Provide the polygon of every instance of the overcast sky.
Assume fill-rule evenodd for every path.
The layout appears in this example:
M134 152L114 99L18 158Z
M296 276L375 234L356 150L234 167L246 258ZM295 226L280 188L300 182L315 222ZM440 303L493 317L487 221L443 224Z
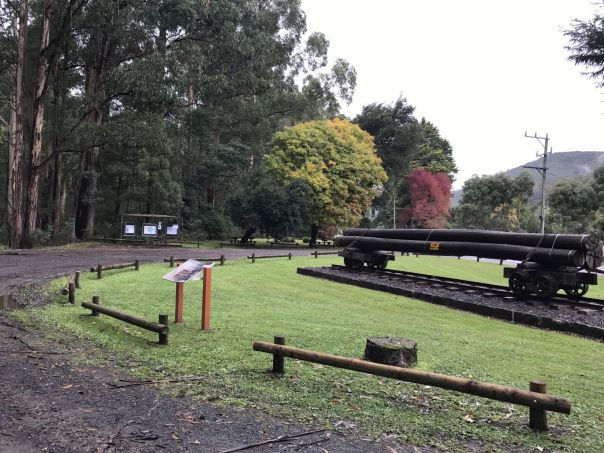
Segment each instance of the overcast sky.
M517 166L534 159L537 151L542 149L538 142L524 137L525 132L550 135L553 151L604 151L604 90L596 87L595 82L582 74L583 69L568 61L567 39L562 32L574 18L587 19L592 17L601 1L587 0L422 0L302 0L309 32L318 31L325 33L330 43L330 57L347 59L357 70L357 88L353 103L343 109L351 118L361 111L363 105L376 102L392 103L402 94L416 109L416 118L426 117L439 128L442 136L451 142L460 172L453 187L458 187L473 174L490 174Z

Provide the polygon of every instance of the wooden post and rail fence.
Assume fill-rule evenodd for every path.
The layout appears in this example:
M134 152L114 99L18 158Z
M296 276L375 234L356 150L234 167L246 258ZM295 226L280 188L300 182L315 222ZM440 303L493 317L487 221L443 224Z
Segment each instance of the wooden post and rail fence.
M70 304L75 304L75 297L76 289L81 289L80 283L80 279L81 273L78 271L76 271L72 279L71 277L60 292L64 295L68 295L68 300Z
M169 263L169 267L173 268L175 264L183 263L189 259L194 259L200 261L210 261L219 262L221 266L225 264L226 260L225 254L217 258L175 258L174 256L170 256L170 258L164 258L163 261Z
M93 296L93 302L82 302L81 307L92 310L92 316L97 316L101 313L114 318L125 322L159 334L159 345L168 345L168 335L169 331L168 324L168 315L164 314L159 314L159 323L155 323L142 318L101 305L100 300L98 296Z
M533 429L542 431L547 429L547 420L546 411L570 414L571 402L566 399L546 394L546 383L539 381L531 381L529 391L497 384L483 383L472 380L436 373L380 364L352 358L327 354L320 352L285 346L285 338L278 335L273 343L258 341L253 342L253 350L273 354L273 373L284 374L284 357L346 369L399 380L409 382L432 386L491 399L530 407L529 426Z
M97 272L97 279L102 279L103 271L106 271L118 269L122 269L130 267L134 267L134 270L138 271L140 267L140 263L138 259L135 262L104 266L99 264L95 267L90 267L90 272Z

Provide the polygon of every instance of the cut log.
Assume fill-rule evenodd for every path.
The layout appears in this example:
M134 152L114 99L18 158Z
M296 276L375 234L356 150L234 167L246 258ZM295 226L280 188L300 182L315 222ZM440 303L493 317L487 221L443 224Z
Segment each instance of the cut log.
M364 357L364 359L376 363L394 366L409 367L417 362L417 344L414 340L386 337L369 337L367 340Z
M581 234L554 234L522 233L480 230L456 229L376 229L351 228L345 229L342 235L404 240L484 243L514 245L555 249L580 250L584 251L591 250L600 246L600 242L595 235Z
M484 258L522 260L550 265L561 265L575 267L581 267L586 264L585 252L576 250L537 248L516 245L481 243L459 242L443 242L389 239L355 236L335 236L335 246L344 247L354 247L366 251L380 250L385 251L395 251L447 256L478 256Z

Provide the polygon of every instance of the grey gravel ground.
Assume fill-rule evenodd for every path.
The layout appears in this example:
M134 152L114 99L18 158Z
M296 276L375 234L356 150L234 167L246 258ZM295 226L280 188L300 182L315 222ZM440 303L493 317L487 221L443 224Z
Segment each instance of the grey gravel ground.
M311 250L307 248L300 248L288 250L278 249L253 249L231 248L206 249L188 248L152 248L117 246L99 246L93 248L71 249L50 249L16 250L0 252L0 295L10 293L23 284L44 282L80 270L87 270L92 266L99 264L106 265L131 262L137 259L143 262L162 262L164 258L172 256L179 258L216 258L223 254L227 259L238 258L254 253L264 255L273 255L286 254L290 252L294 255L310 255Z

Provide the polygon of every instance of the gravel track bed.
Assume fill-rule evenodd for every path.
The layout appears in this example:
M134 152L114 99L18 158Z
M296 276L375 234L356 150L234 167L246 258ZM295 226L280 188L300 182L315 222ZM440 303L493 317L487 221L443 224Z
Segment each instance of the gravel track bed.
M540 328L573 333L586 337L604 340L604 311L590 311L583 313L575 309L563 307L558 304L558 309L550 308L544 303L532 301L527 302L514 299L506 299L501 296L485 296L478 293L467 293L458 289L452 290L446 288L446 284L442 287L432 287L427 284L420 284L413 282L404 282L401 278L371 272L336 269L329 267L299 268L297 273L376 290L388 292L472 312L483 315Z

